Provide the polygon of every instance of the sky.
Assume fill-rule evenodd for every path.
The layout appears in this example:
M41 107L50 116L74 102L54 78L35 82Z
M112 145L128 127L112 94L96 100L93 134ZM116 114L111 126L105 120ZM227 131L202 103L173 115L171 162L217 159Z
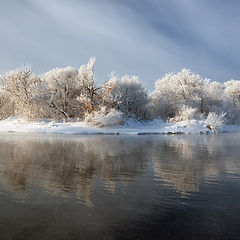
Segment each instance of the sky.
M56 67L64 67L71 66L77 68L87 63L89 58L95 56L96 60L95 74L97 82L102 83L108 79L109 74L113 71L119 76L127 74L139 76L144 85L150 89L154 89L154 82L165 74L171 72L178 72L183 68L187 68L203 77L210 78L215 81L226 81L232 79L240 79L240 33L239 29L240 21L240 1L234 0L124 0L0 0L0 75L24 65L31 65L33 72L40 74Z

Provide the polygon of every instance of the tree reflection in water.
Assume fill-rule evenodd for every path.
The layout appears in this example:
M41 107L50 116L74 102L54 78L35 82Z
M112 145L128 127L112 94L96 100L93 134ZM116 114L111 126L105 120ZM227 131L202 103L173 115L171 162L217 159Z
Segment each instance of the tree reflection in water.
M162 144L156 143L152 148L152 158L155 180L162 181L167 185L173 186L174 188L184 196L191 192L198 192L200 183L202 181L210 181L218 178L220 175L225 173L236 174L240 174L240 165L239 161L236 161L238 156L237 152L239 147L237 136L225 135L218 135L198 136L176 136L168 138Z
M105 189L111 192L114 192L116 181L122 180L127 182L132 180L137 174L141 173L145 166L144 142L140 143L134 141L116 137L92 137L72 137L51 136L49 137L25 135L21 136L16 135L14 136L6 136L0 140L0 153L1 177L5 188L14 192L24 192L32 181L38 179L42 187L51 194L65 196L72 191L81 200L91 207L94 194L92 187L94 181L94 177L102 180L106 185ZM134 160L137 156L137 161Z
M233 144L234 138L227 135L216 138L216 136L111 136L68 136L25 135L12 134L0 136L0 174L2 187L11 192L24 195L33 182L39 186L50 194L65 197L74 194L80 201L92 207L95 194L94 189L96 182L102 181L104 186L104 190L110 193L114 193L116 189L116 184L120 182L127 184L143 173L152 166L154 181L160 181L164 185L173 187L184 196L191 192L195 192L199 191L199 185L201 181L209 181L216 178L225 172L232 174L239 174L240 164L233 159L237 156L236 152L238 148Z

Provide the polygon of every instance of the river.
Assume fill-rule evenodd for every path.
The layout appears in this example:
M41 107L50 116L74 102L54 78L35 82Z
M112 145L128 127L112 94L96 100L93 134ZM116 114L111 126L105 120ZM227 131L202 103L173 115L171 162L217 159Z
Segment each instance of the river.
M176 135L114 136L94 135L90 136L70 135L24 134L8 133L0 135L0 239L42 239L46 240L61 239L169 239L239 239L240 229L240 134L229 133L210 135Z

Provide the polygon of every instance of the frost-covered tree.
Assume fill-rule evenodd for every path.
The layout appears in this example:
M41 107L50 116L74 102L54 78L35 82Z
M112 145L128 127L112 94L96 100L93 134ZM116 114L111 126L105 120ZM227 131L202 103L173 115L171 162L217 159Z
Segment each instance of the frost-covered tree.
M192 108L196 108L201 112L201 97L203 90L203 79L198 75L191 72L187 69L182 69L182 71L176 74L172 73L166 74L162 79L158 80L155 84L155 89L151 96L152 102L154 106L155 115L164 118L174 117L184 105Z
M43 78L45 85L45 95L44 100L48 106L52 109L55 115L61 118L69 119L72 117L76 117L80 115L82 111L78 101L76 97L80 95L82 90L77 70L71 67L67 67L65 68L56 68L44 74Z
M233 107L238 108L240 107L240 80L232 80L225 82L225 96L226 96L228 101L230 101Z
M206 115L210 112L222 112L224 107L224 86L222 83L214 81L215 82L211 82L210 79L205 79L203 82L203 90L200 96L200 111Z
M113 75L115 74L111 74L109 80L105 83L101 85L97 86L94 79L94 70L95 58L91 58L88 63L87 65L84 65L80 67L78 74L80 81L81 89L81 93L79 97L78 96L78 101L83 105L81 106L85 106L85 112L88 114L96 114L104 108L104 112L107 114L113 111L114 105L114 100L113 91L117 89L118 88L117 83L117 78Z
M81 66L78 72L78 75L81 87L81 93L78 97L78 100L81 105L85 107L85 111L89 113L91 112L99 109L101 101L101 95L100 91L101 87L97 87L94 78L94 68L96 59L93 57L94 58L90 58L89 62L85 65Z
M154 117L178 121L194 119L204 119L208 114L210 120L215 116L222 116L221 113L226 111L226 118L229 123L240 123L240 80L232 80L223 84L218 82L212 82L208 79L205 79L187 69L183 69L177 74L171 73L167 74L155 83L155 89L150 96L137 77L126 75L120 78L112 74L106 83L99 85L96 84L94 74L95 58L90 58L89 62L85 65L83 65L77 70L71 67L53 69L41 76L32 74L31 68L27 66L7 73L0 77L0 119L6 118L12 114L16 114L27 119L46 118L71 120L76 118L103 126L119 123L128 118L134 118L140 120L149 119L152 112Z
M102 85L94 88L97 90L94 94L95 99L92 99L95 101L89 101L91 100L86 101L87 109L84 120L89 124L101 127L107 126L118 125L124 123L124 119L125 117L123 113L115 109L115 102L114 98L113 93L118 87L117 82L118 80L116 76L112 73L108 81ZM83 99L79 99L80 101L84 99L82 95L81 97ZM86 98L89 99L91 98ZM88 104L91 103L90 105Z
M178 97L175 91L176 90L171 83L171 78L173 74L166 74L162 79L158 80L155 84L155 89L152 93L150 97L151 97L151 101L153 105L154 112L154 116L156 117L160 117L164 119L171 118L175 116L178 110Z
M39 95L40 97L39 91L41 83L40 77L33 75L29 66L22 67L14 71L9 72L2 77L3 89L10 94L10 95L15 107L15 113L22 117L30 119L36 118L41 112L41 104L39 100Z
M12 100L11 95L7 91L0 89L0 120L2 120L7 118L14 114L14 102Z
M110 87L106 84L101 86L97 86L95 82L94 75L95 58L90 58L89 62L85 65L83 65L77 70L73 68L69 67L60 69L54 69L44 75L44 82L46 83L46 87L51 96L48 99L49 106L54 109L67 119L69 119L73 117L84 118L85 113L90 113L98 110L103 106L104 99L107 94L107 88Z
M102 85L101 90L101 97L102 105L107 108L105 109L110 109L115 108L116 103L115 98L115 94L119 86L118 87L119 80L117 76L112 72L109 77L109 80Z
M111 95L113 100L113 107L118 110L124 113L126 117L136 118L141 120L146 118L148 113L147 108L147 106L149 102L148 92L147 91L142 85L138 78L139 77L133 76L131 77L127 75L126 75L121 78L122 79L115 80L116 87L111 91Z
M225 87L224 92L227 112L227 116L229 120L229 122L234 123L240 123L240 80L231 80L227 82L226 81L224 85Z

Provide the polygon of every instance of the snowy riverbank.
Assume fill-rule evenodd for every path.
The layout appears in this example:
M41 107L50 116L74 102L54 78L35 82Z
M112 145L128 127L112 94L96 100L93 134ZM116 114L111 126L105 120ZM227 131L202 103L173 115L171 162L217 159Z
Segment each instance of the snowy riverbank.
M161 120L155 120L147 122L142 123L131 121L129 121L124 125L107 128L99 128L90 126L84 122L68 122L66 123L46 120L30 122L14 117L12 117L5 120L0 121L0 132L9 132L28 133L32 133L73 134L127 134L131 135L152 134L184 134L193 133L197 134L206 133L212 133L212 131L205 127L203 121L195 120L186 121L175 123L167 123ZM217 132L240 132L240 126L229 125L225 125Z

